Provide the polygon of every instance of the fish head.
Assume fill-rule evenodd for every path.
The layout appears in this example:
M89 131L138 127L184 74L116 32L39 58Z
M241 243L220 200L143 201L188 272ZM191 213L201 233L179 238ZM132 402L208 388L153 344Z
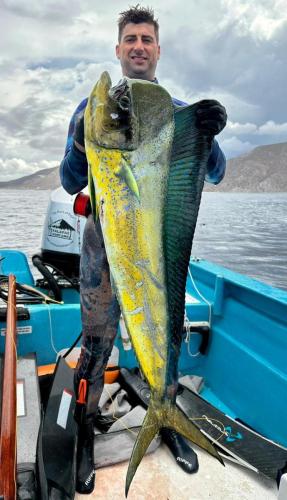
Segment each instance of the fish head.
M108 149L135 150L138 145L139 130L138 123L133 107L131 87L131 80L127 78L121 79L119 83L112 87L112 83L108 72L104 72L95 86L89 98L85 113L85 140L91 142Z

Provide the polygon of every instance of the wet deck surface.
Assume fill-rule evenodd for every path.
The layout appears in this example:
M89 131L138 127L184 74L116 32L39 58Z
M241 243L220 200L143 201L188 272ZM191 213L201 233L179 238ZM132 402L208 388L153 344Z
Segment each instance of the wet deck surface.
M198 455L199 461L199 472L189 475L180 469L166 446L162 444L154 453L144 457L133 480L127 500L204 500L208 499L217 500L276 500L278 493L277 486L273 481L266 479L247 469L227 461L225 468L208 454L194 447ZM76 500L92 499L103 500L124 500L125 480L128 462L119 464L97 470L95 491L90 495L76 495Z

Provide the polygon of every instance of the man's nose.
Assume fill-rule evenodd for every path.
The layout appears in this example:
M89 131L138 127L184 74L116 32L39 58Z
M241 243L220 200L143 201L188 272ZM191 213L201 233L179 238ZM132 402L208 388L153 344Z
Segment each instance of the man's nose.
M134 49L137 50L143 50L144 48L143 42L141 38L140 37L135 40Z

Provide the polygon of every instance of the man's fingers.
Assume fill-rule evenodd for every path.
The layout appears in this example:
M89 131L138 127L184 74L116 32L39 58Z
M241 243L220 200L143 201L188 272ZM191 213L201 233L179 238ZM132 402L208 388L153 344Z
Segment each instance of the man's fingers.
M220 102L214 99L204 99L206 100L202 100L197 103L198 107L203 109L204 108L208 108L213 106L217 106L221 107L221 106L223 107Z
M204 130L212 132L215 136L221 129L221 128L219 125L218 120L213 120L207 119L209 120L205 120L201 121L198 125L198 127L200 130Z
M221 108L223 107L215 106L217 107L213 107L207 110L199 109L197 113L201 120L208 119L206 118L216 119L216 118L224 120L226 117L226 113L224 109Z
M196 124L197 128L203 132L210 133L216 136L225 127L227 120L227 114L225 109L218 101L212 100L203 100L198 103L198 108L196 112Z

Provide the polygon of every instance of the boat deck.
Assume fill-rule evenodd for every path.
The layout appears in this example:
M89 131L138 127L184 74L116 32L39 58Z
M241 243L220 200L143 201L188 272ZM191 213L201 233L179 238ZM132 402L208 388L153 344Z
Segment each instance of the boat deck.
M278 490L275 482L259 475L252 471L226 460L224 467L211 456L194 446L194 448L198 455L199 463L199 469L197 473L190 475L181 470L176 464L166 445L162 444L154 453L145 456L141 463L132 483L128 497L129 500L205 500L209 499L216 500L274 500L278 498ZM95 491L90 495L84 495L76 494L75 499L82 500L90 498L100 500L125 500L125 481L128 462L118 464L97 470Z

